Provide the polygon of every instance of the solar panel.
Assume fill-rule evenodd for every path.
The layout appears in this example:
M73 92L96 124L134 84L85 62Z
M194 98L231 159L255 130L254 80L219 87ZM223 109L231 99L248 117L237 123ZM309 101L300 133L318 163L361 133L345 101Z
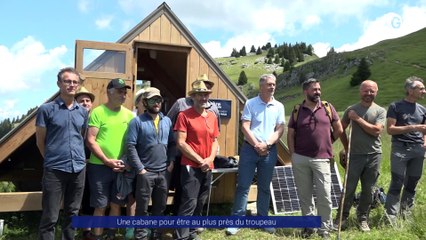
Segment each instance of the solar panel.
M274 214L287 213L291 213L296 212L301 210L293 173L292 166L276 166L274 170L270 187L271 193L271 197L273 204ZM333 209L338 208L339 201L341 194L342 186L336 163L332 164L334 165L330 165L331 170L332 186L331 199L332 197L332 205ZM316 203L315 188L315 184L314 187L314 198Z

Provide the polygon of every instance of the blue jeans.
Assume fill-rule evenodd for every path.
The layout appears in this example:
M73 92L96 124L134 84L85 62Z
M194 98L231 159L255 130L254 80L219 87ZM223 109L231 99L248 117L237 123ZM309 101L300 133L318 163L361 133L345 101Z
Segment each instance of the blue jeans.
M257 168L257 185L258 189L257 198L257 216L267 216L268 214L270 199L270 183L272 178L272 174L277 161L277 150L275 144L270 150L269 154L266 156L259 156L254 147L244 141L240 154L240 159L238 169L237 187L234 200L232 215L244 216L246 212L248 194Z

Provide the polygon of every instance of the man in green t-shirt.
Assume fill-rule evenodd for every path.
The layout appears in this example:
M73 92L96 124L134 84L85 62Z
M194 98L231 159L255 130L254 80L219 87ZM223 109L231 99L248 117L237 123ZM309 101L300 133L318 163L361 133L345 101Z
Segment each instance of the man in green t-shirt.
M90 189L90 205L95 208L93 216L104 216L106 208L110 207L109 216L120 216L120 205L124 204L123 200L117 199L117 191L116 182L117 172L123 171L125 166L121 159L124 149L124 139L129 123L134 116L130 110L122 106L127 96L127 90L132 87L126 85L124 80L120 79L112 79L107 86L107 102L95 108L92 112L89 119L89 128L87 138L87 145L92 153L87 166L87 171ZM102 228L93 228L92 233L94 239L101 239L102 232ZM107 239L113 239L115 232L113 231L107 233Z
M370 231L368 223L368 216L373 198L373 189L379 176L380 164L382 157L382 152L380 135L384 128L386 117L386 110L375 103L374 100L378 91L377 83L371 80L364 80L360 86L360 102L349 107L345 111L342 120L343 129L346 129L350 124L352 125L350 145L345 131L340 137L345 153L350 149L349 164L346 168L348 174L345 197L342 215L342 229L346 228L346 219L348 218L353 201L358 181L361 180L362 191L357 209L357 215L360 231ZM335 222L338 223L338 217Z

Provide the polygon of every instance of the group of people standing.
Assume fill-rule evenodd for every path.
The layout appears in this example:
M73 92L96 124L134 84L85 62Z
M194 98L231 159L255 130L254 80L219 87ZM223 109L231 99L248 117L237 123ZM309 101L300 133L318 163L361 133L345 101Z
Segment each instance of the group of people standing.
M62 239L75 239L75 230L71 225L71 216L78 216L86 181L94 216L105 216L108 207L110 216L121 216L121 206L127 203L129 216L164 215L170 182L173 173L176 192L174 213L179 216L200 216L208 196L214 160L219 150L220 117L216 105L208 101L214 85L205 74L194 80L188 97L177 100L166 116L161 112L163 99L159 89L151 87L140 91L135 96L136 114L123 106L130 88L123 79L112 79L107 86L107 102L91 110L95 96L82 87L79 73L74 68L64 68L59 71L57 78L59 97L53 101L42 105L38 110L36 122L36 133L37 145L44 159L44 171L42 181L42 205L43 209L39 232L39 239L53 239L62 201L65 218L62 224ZM341 120L331 103L321 100L321 89L319 80L309 79L302 84L305 100L293 109L288 125L287 141L292 161L293 170L303 215L321 215L321 226L316 232L325 239L334 228L331 207L331 178L330 161L333 157L332 143L340 137L344 149L344 155L349 155L347 187L343 208L338 210L343 216L342 226L346 225L357 184L361 179L362 189L357 215L361 231L369 231L368 218L374 187L378 178L382 154L380 136L386 124L387 132L392 135L391 169L392 176L385 207L390 224L395 224L397 216L408 217L413 206L416 186L422 173L425 149L424 143L426 108L416 102L426 94L423 80L417 77L409 77L405 83L406 96L403 100L392 103L387 112L374 102L378 89L377 83L366 79L360 86L360 102L349 107ZM257 211L258 216L267 216L270 202L270 184L273 170L278 158L276 144L285 132L284 105L275 99L276 79L273 74L264 74L259 79L259 95L247 101L241 117L244 142L241 149L236 192L231 215L244 216L246 211L248 191L256 173L258 186ZM130 230L128 238L143 239L162 239L162 229L136 229L134 233ZM115 229L93 228L88 234L87 239L114 239ZM199 239L196 229L180 228L175 231L175 239ZM309 237L316 230L305 228L302 236ZM231 235L237 234L238 228L226 228L226 234ZM317 204L313 200L314 184L316 188ZM276 233L274 228L265 228L265 232ZM147 212L150 200L152 201L151 213ZM132 175L129 182L122 174ZM351 129L348 137L345 131L350 125ZM400 193L403 186L402 198Z

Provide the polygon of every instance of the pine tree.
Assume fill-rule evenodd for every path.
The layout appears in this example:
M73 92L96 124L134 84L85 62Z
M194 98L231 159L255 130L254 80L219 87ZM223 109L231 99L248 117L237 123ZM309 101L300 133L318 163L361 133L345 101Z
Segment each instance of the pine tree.
M256 47L255 49L254 45L252 45L250 51L250 53L256 53Z
M259 46L256 51L256 55L258 55L262 54L262 51Z
M246 56L247 55L245 46L244 45L240 51L239 50L239 55L242 56Z
M236 57L237 53L238 53L236 49L234 47L230 56L232 57Z
M361 84L362 81L366 80L371 76L371 72L368 64L365 57L364 56L361 60L356 72L353 74L351 79L350 84L352 86L356 86L360 84Z
M280 62L280 60L279 55L275 55L274 62L275 64L279 64Z
M246 75L244 71L241 71L239 77L237 84L239 86L241 86L247 84L247 82L248 80Z
M271 48L270 47L266 56L268 58L269 58L273 57L275 53L274 54L274 49Z

